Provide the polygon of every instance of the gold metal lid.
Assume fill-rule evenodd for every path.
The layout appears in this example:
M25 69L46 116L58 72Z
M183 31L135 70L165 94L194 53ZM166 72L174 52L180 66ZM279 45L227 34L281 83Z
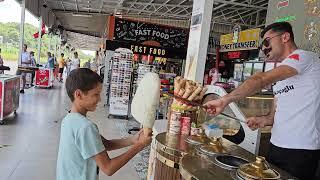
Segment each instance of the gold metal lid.
M206 145L202 145L200 148L200 150L206 154L211 155L225 153L227 153L227 150L223 147L222 142L222 138L218 138L214 137L216 138L212 138L212 141L210 143Z
M280 174L276 171L270 168L269 164L266 161L264 157L260 156L258 156L254 162L246 164L240 165L239 169L237 170L240 177L244 178L245 179L278 179L280 178Z
M207 143L211 140L209 139L205 136L201 135L197 136L193 135L191 136L189 136L186 140L186 142L191 143L189 144L199 145Z

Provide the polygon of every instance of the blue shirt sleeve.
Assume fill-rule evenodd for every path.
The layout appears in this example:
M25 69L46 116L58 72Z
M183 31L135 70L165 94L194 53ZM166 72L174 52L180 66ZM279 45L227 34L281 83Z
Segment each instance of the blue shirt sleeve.
M76 145L78 148L84 160L92 157L96 155L105 150L105 148L102 142L102 140L97 127L95 124L91 124L93 125L86 126L86 127L79 130L77 134L76 141Z

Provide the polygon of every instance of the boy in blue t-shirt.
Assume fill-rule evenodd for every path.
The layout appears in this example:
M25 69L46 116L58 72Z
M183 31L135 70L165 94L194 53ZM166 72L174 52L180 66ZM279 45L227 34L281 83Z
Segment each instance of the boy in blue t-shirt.
M128 162L132 158L145 147L151 143L152 138L152 134L146 135L141 131L135 135L125 139L107 140L99 134L98 127L86 117L87 111L95 111L98 103L101 99L100 96L102 89L102 80L98 74L87 68L81 68L72 71L66 80L66 87L67 93L72 102L71 112L64 118L61 124L61 130L59 150L57 164L57 180L97 180L99 169L107 175L111 176ZM120 156L110 159L107 152L113 150L121 148L131 146L129 150Z

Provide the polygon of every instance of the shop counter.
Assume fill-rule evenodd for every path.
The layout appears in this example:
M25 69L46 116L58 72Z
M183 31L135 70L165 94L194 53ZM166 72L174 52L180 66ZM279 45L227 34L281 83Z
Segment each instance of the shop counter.
M154 158L149 165L149 170L148 179L167 180L185 180L197 179L201 180L218 179L231 180L236 179L236 180L241 178L237 176L237 169L220 163L217 157L222 156L230 156L242 159L247 163L251 163L255 161L257 157L253 154L227 140L222 138L221 144L228 153L217 153L211 156L203 153L199 150L200 145L189 144L187 140L188 136L180 135L168 134L164 132L159 134L155 138L155 145L152 157ZM274 170L279 175L281 179L296 179L286 172L268 163L270 169ZM208 144L211 142L208 139ZM262 156L257 158L263 158Z
M3 74L0 74L0 101L1 99L0 108L0 124L3 124L3 120L8 116L13 113L15 113L19 106L19 98L20 92L19 94L20 88L20 76Z

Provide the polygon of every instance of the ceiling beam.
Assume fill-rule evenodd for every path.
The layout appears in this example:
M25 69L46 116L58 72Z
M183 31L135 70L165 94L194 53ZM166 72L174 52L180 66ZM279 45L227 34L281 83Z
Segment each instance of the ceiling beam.
M214 19L218 19L224 16L227 17L229 17L227 15L231 14L236 13L237 10L233 10L235 11L229 11L221 15L217 16L216 17L214 13L213 18ZM220 13L222 13L224 11L228 10L228 8L225 10L221 10ZM264 1L266 0L262 0L258 2L255 3L265 2ZM268 1L266 4L263 4L263 7L268 5ZM251 10L253 10L252 8ZM227 20L226 18L225 20Z
M79 1L75 0L75 3L77 12L79 12L78 2Z
M131 4L140 5L145 5L143 6L148 5L163 6L170 7L174 7L189 8L193 6L191 5L186 5L170 4L166 4L156 3L150 2L146 3L142 2L128 2L124 4L126 4L133 5Z
M166 15L167 15L167 13L171 12L174 8L178 7L185 2L187 1L185 0L181 1L180 3L178 3L176 7L173 7L171 8L167 11L162 14ZM166 3L167 3L167 2L166 1ZM189 18L190 18L190 17L189 16Z
M100 13L102 13L104 1L102 0L100 6L99 14Z
M100 16L109 16L113 14L111 13L106 13L90 12L84 11L80 11L75 13L79 14L90 15L91 15L95 16L93 15ZM56 9L52 9L53 12L55 13L70 14L71 14L76 12L68 10L63 11L65 10Z
M222 3L225 4L234 5L253 8L259 9L263 9L267 10L267 7L263 7L250 4L244 3L234 2L222 0L214 0L214 2Z
M150 14L152 13L156 15L160 16L164 13L158 12L157 12L145 10L138 9L126 7L121 7L118 9L124 10L128 10L138 12L148 13ZM188 16L180 15L171 14L167 14L168 17L172 17L184 19L188 19L189 18ZM65 11L58 9L53 9L54 12L69 13L73 13L73 11ZM116 7L117 6L108 6L105 8L110 8L112 9ZM89 14L87 13L89 12L83 11L79 11L79 13ZM99 15L99 14L100 13L89 13L91 14L95 14ZM106 15L110 15L112 14L108 14ZM102 15L104 14L100 14L101 15Z
M63 0L60 1L60 2L62 6L64 11L66 10L63 3Z
M152 1L148 3L146 3L143 5L140 6L145 6L141 9L146 10L147 7L152 3L153 3L154 0L150 0ZM140 12L137 14L140 15L142 13ZM155 11L157 11L156 9ZM135 2L135 4L136 4L136 3ZM138 4L137 3L137 5L138 5ZM160 6L160 8L161 8L161 7Z
M114 15L118 13L117 12L120 6L121 7L123 4L124 0L119 0L117 6L117 8L115 8L114 13Z
M165 7L163 6L169 2L171 1L169 0L168 0L162 4L163 5L159 7L154 11L157 12L162 8ZM150 14L150 15L151 16L153 13ZM153 2L153 1L152 0L152 2Z

